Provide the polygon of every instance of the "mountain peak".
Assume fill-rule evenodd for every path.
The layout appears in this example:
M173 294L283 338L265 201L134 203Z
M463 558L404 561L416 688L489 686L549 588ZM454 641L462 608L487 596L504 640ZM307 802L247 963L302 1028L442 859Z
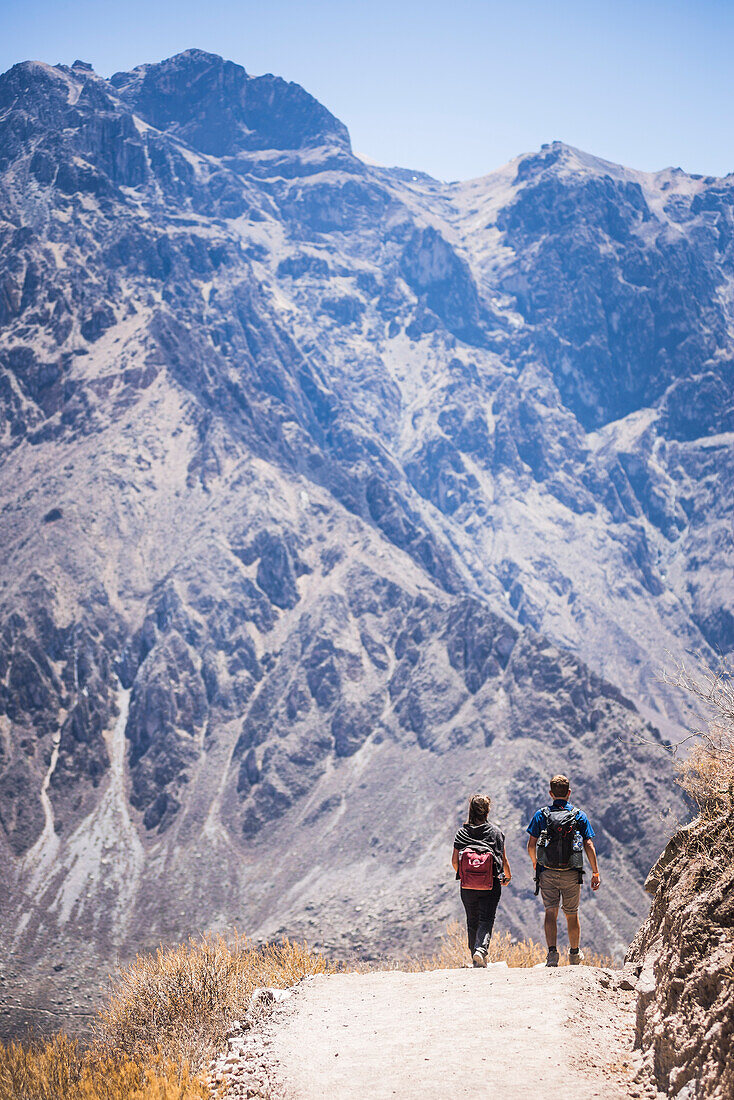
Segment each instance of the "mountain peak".
M297 149L327 144L340 146L350 152L349 134L345 126L299 85L269 74L258 77L251 77L241 65L197 48L191 48L158 63L139 66L131 71L115 73L110 82L124 101L143 119L158 129L175 134L205 154L220 156L234 155L246 151L272 149Z
M179 76L189 79L196 79L205 73L216 74L220 73L224 67L228 66L247 77L247 73L242 66L227 61L221 56L193 47L171 56L159 62L141 64L129 71L116 72L109 80L121 93L137 87L149 77L158 80L164 77L173 81Z
M237 63L226 61L221 55L206 51L196 47L190 47L173 55L169 58L165 60L162 64L187 66L185 65L204 63L212 63L222 65L226 63L232 65ZM238 65L237 68L243 68Z
M60 105L65 105L69 99L74 100L78 94L78 84L71 69L60 66L55 66L36 60L26 60L15 65L0 76L0 110L12 108L28 111L35 105L49 118L49 111L58 109Z
M555 140L541 146L539 151L526 154L519 158L518 175L520 179L538 175L550 168L555 175L581 172L616 177L626 176L629 170L622 166L599 157L559 140Z

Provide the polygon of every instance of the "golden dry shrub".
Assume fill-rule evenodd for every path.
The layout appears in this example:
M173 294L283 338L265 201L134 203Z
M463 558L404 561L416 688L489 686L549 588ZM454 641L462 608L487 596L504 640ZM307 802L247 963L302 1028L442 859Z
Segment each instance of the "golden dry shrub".
M419 957L399 968L414 971L449 969L470 965L470 959L465 928L458 920L447 925L438 950L433 954ZM494 933L489 944L488 962L506 962L509 967L532 967L545 962L547 948L538 942L528 939L514 940L508 932ZM611 967L615 964L609 957L585 951L583 964L600 967ZM568 963L568 952L564 950L560 956L560 966Z
M200 1070L216 1050L224 1045L227 1026L243 1017L256 987L290 987L307 975L334 971L339 968L308 948L305 943L286 942L259 947L235 933L230 940L220 935L207 935L178 946L160 947L155 954L142 954L115 975L107 1007L100 1015L96 1031L97 1045L109 1055L124 1055L144 1063L156 1055Z
M687 741L694 740L693 749L677 763L677 779L704 818L714 818L731 813L734 808L734 671L730 659L722 656L714 667L700 660L692 670L683 664L679 665L673 678L667 678L667 682L684 690L691 701L691 734Z
M706 737L692 749L688 756L676 764L677 780L695 804L700 814L706 817L714 817L734 809L734 735L723 732L709 731Z
M211 1096L204 1080L193 1075L187 1065L179 1066L159 1060L144 1066L130 1059L104 1056L94 1051L86 1051L74 1040L60 1034L46 1041L0 1045L0 1100L206 1100Z

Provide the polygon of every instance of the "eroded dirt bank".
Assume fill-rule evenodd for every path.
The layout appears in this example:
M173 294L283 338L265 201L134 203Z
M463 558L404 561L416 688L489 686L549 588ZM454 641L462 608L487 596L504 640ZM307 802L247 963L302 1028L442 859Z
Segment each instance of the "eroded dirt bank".
M648 878L646 886L654 896L651 912L628 952L628 971L634 967L638 971L637 1042L645 1052L645 1070L653 1076L663 1094L677 1100L730 1100L734 1095L734 866L731 855L734 838L734 815L727 813L713 819L698 819L674 836Z

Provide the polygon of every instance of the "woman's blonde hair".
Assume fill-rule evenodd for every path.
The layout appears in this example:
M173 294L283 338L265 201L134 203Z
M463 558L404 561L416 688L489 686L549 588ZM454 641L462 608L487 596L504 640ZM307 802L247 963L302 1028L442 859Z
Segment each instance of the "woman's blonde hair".
M473 795L470 799L469 805L467 825L476 825L485 823L487 821L491 803L489 796L483 795Z

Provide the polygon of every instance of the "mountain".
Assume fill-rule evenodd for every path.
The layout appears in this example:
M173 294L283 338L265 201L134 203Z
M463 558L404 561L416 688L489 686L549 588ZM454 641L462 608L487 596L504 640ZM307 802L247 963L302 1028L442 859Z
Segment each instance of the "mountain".
M540 932L522 832L553 771L566 770L597 831L606 889L585 901L584 920L594 947L621 953L647 909L642 880L684 806L673 785L667 739L681 731L681 711L658 674L669 653L733 649L731 515L734 444L732 261L734 181L623 169L555 142L483 179L447 185L418 172L369 166L352 153L346 127L300 87L193 50L104 80L82 61L70 67L24 62L0 77L0 510L0 847L9 872L0 921L9 952L3 975L6 1031L29 1019L84 1017L105 966L162 940L235 924L257 937L304 935L327 950L371 956L431 944L458 909L447 854L473 788L491 791L516 875L498 918L518 936Z

